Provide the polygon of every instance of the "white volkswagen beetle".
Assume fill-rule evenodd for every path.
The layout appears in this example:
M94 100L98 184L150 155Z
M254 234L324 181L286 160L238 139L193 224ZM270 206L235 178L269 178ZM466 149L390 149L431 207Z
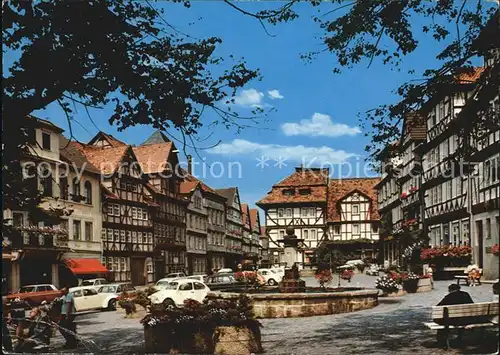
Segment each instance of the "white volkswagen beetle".
M171 281L159 291L153 294L148 297L152 304L163 304L166 306L174 306L179 307L183 306L185 300L192 299L199 302L203 302L203 301L210 290L208 286L201 282L191 279L187 279L178 279Z
M273 286L277 285L282 280L283 276L279 273L276 272L271 269L258 269L258 274L262 276L264 279L266 284Z

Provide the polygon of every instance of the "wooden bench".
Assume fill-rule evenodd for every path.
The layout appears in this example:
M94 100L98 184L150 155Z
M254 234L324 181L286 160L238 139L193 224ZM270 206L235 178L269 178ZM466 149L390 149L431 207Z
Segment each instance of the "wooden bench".
M460 281L463 280L464 280L466 285L469 286L470 286L469 282L469 278L468 275L456 275L455 278L457 281L457 285L460 285ZM478 285L481 285L481 277L483 272L482 269L478 269L479 271L479 278L477 278L473 281L478 283ZM467 272L465 271L464 271L465 273Z
M438 306L432 307L431 317L433 321L424 323L426 327L432 330L438 330L438 334L437 339L440 344L444 345L445 349L449 347L448 336L450 329L468 329L492 327L498 327L498 325L493 322L494 317L499 315L499 303L495 302L485 302L487 303L466 304L460 305ZM461 325L453 325L453 320L457 320L459 317ZM469 317L470 323L466 322Z

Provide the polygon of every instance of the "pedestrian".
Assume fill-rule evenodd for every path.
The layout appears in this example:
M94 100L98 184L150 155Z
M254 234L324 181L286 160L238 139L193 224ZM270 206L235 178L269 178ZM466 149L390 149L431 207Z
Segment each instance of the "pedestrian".
M62 297L61 312L60 327L60 331L62 335L66 340L65 349L72 349L76 348L77 343L75 335L76 331L76 325L74 322L75 314L76 310L74 304L74 300L73 296L69 291L68 285L62 288Z
M10 332L7 326L7 322L10 321L9 311L7 311L6 305L8 301L7 302L7 297L2 296L2 345L5 350L10 352L13 350L11 337Z

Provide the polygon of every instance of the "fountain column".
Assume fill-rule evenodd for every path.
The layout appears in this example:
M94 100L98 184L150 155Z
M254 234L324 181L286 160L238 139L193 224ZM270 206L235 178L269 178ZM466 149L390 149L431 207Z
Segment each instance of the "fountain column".
M298 244L304 240L302 239L298 239L294 233L293 227L288 227L286 230L286 236L281 240L277 241L284 244L284 260L287 264L287 266L291 266L293 268L290 270L286 270L283 279L279 284L279 288L281 293L300 292L305 292L305 281L300 279L299 271L296 263L299 261L297 255Z

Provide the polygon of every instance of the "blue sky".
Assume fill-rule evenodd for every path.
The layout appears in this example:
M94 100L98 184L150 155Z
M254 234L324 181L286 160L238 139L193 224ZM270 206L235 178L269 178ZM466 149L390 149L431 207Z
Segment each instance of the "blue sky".
M417 52L407 57L400 71L396 71L375 61L370 68L363 63L339 75L332 72L335 61L334 56L326 52L308 64L300 59L300 54L321 49L320 31L310 18L316 9L301 4L298 10L302 17L290 23L267 27L273 38L264 31L258 21L237 12L226 5L213 1L193 1L190 10L178 4L162 3L155 5L165 8L165 19L180 30L194 37L216 36L224 39L216 54L225 57L231 54L245 57L249 67L261 69L263 80L252 82L239 92L235 107L242 115L249 114L252 105L261 105L264 109L275 108L260 129L247 129L238 135L221 127L215 131L207 146L221 140L222 144L210 150L203 150L198 153L213 168L213 175L208 167L206 174L196 165L194 173L215 188L231 186L239 186L242 201L251 205L266 194L273 184L291 173L304 157L307 164L317 157L316 163L334 163L334 175L338 175L337 163L344 161L363 163L366 140L359 128L357 114L381 104L393 102L396 96L391 91L410 77L406 74L408 69L415 69L417 74L427 68L436 66L435 55L442 47L431 40L423 39ZM76 115L79 124L73 124L74 136L81 141L87 141L100 129L109 133L131 144L141 144L154 130L150 127L135 127L119 133L107 123L111 110L92 110L91 114L98 127L92 124L81 106ZM52 106L36 115L50 120L67 130L66 118L58 107ZM275 6L274 2L268 3L238 3L250 11L261 9L265 6ZM344 175L364 176L363 171L345 171L340 172ZM260 156L269 157L265 168L257 166ZM232 178L228 176L228 165L233 162ZM213 118L210 113L204 118L209 121ZM241 164L241 175L238 171L237 164ZM222 166L225 172L219 178ZM275 159L281 160L283 164L279 165Z

